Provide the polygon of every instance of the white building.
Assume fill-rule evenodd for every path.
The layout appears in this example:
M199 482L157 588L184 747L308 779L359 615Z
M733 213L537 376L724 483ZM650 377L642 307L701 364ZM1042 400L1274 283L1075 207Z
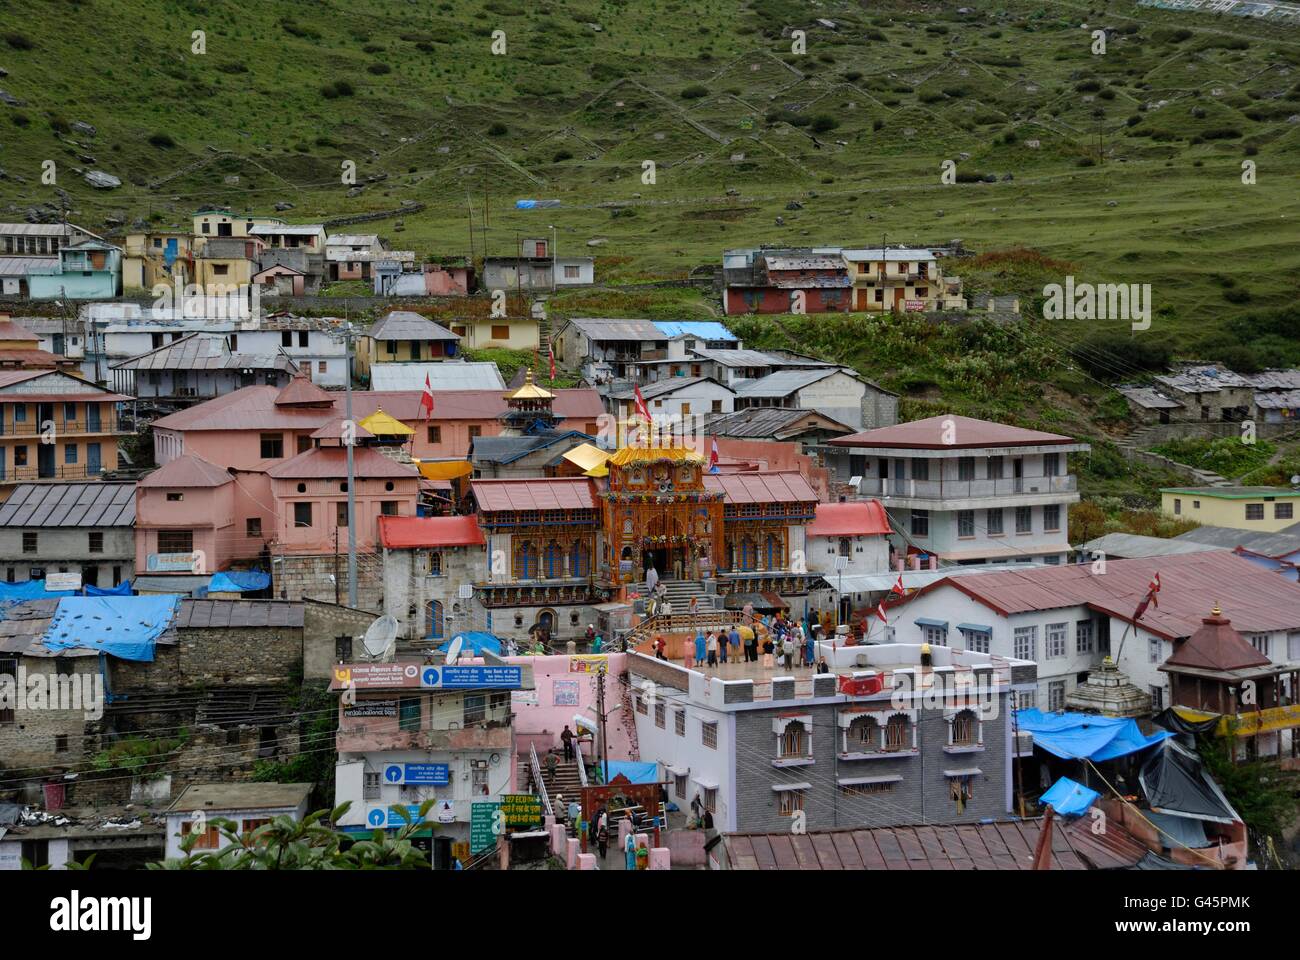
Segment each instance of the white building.
M841 573L847 575L879 574L889 570L891 548L889 536L892 532L883 504L875 500L860 500L846 503L818 503L813 521L806 529L807 570L829 576Z
M1068 505L1079 500L1076 478L1068 472L1068 453L1089 451L1090 446L1068 437L953 415L942 415L828 440L826 448L836 481L856 484L860 496L879 498L888 511L902 551L936 555L940 562L970 564L1032 559L1051 564L1063 562L1069 553Z
M946 578L923 588L890 610L891 631L896 643L921 642L1035 661L1038 665L1037 703L1021 702L1045 710L1064 710L1066 697L1108 653L1136 687L1150 694L1154 712L1169 704L1167 675L1159 669L1180 642L1196 632L1216 601L1254 648L1276 665L1300 661L1300 588L1226 550L1178 555L992 572L983 575ZM1162 582L1156 605L1150 606L1134 627L1133 615L1157 572Z
M675 430L697 428L702 429L712 417L733 413L736 395L733 390L708 377L677 377L644 386L640 390L651 415L661 422L673 424ZM615 415L621 421L625 421L636 412L635 391L624 391L610 396L609 401Z
M235 832L242 838L279 816L288 816L298 821L306 816L309 796L313 785L309 783L229 783L191 784L166 810L166 859L184 857L180 843L192 832L200 832L199 838L191 849L190 853L216 852L230 844L213 823L213 819L224 818L236 824Z
M858 430L867 425L882 426L896 420L896 396L868 382L850 369L839 367L821 367L813 369L783 369L737 386L736 410L754 407L775 407L815 409Z

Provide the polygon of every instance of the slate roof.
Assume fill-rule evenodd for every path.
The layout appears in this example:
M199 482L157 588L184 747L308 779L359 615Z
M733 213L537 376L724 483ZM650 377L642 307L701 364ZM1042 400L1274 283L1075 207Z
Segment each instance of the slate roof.
M254 354L229 352L226 336L215 334L193 333L149 352L111 365L112 369L144 371L179 370L218 370L247 368L292 371L298 369L286 355L280 353Z
M210 600L182 599L173 625L179 629L203 629L271 627L303 627L305 605L297 601L273 600Z
M19 484L0 507L0 527L133 527L135 516L136 483L132 482L92 481L80 483Z
M589 338L598 341L657 341L670 338L652 321L639 319L572 318L566 325L572 325Z
M783 435L797 434L801 421L810 420L812 428L838 430L845 434L852 433L852 427L834 420L817 411L803 408L752 407L715 420L709 426L710 433L717 437L781 439Z

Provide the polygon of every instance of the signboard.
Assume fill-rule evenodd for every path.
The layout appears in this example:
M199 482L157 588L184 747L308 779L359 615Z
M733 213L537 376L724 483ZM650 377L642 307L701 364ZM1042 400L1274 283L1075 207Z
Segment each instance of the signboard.
M535 690L529 690L515 691L511 693L512 704L518 706L539 706L539 701L538 692Z
M505 826L509 827L530 828L537 827L543 824L543 815L540 797L532 794L502 794L501 809L504 815Z
M924 312L925 306L924 301L916 300L909 300L904 303L905 310L911 312Z
M47 573L45 580L45 588L46 592L59 591L80 590L83 586L80 572L59 572L57 573Z
M383 773L384 781L391 784L426 785L445 786L450 783L449 765L440 763L393 763L385 765Z
M368 829L376 829L399 828L405 826L406 822L398 812L398 805L385 806L378 805L367 807L365 824ZM419 805L405 805L412 823L421 823L424 819L419 815Z
M591 654L587 655L570 655L569 660L569 668L571 673L593 673L606 674L608 669L608 655L602 654Z
M494 800L485 802L472 802L471 807L470 849L471 855L476 855L493 846L497 838L497 815L502 805Z
M565 680L555 680L553 684L553 705L560 706L579 706L579 681Z
M434 807L434 811L436 818L439 823L451 823L455 821L455 817L454 806L451 800L438 800Z
M444 689L472 689L481 688L518 689L522 683L522 667L503 665L473 665L469 666L427 666L420 669L419 684L422 688Z
M333 666L330 690L338 690L350 685L353 689L420 687L420 665L412 663L365 663L363 664L339 665Z
M202 573L195 553L190 552L186 553L156 553L147 555L146 568L148 572L169 572Z
M398 701L394 699L376 700L361 700L353 704L344 706L343 711L344 718L364 718L369 717L390 718L398 716Z

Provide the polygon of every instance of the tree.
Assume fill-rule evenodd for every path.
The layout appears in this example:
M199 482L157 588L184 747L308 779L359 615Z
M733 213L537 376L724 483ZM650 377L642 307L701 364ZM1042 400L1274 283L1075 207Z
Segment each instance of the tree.
M350 836L320 822L327 817L334 823L351 807L348 801L332 810L319 810L298 821L286 815L277 816L249 834L238 835L238 824L225 818L213 818L207 822L229 843L220 850L195 853L192 849L202 834L194 831L181 842L184 856L147 865L154 870L386 870L429 869L430 863L425 853L413 845L410 839L436 801L430 798L420 805L418 819L412 819L404 806L395 808L406 824L392 837L381 830L375 830L369 839L358 840L343 848Z

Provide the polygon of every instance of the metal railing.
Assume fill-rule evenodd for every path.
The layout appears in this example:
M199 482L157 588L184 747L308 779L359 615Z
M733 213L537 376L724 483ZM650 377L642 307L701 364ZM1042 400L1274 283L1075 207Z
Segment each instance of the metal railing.
M941 500L1073 492L1077 491L1077 478L1073 475L1056 475L1052 476L1031 476L991 479L957 480L925 480L869 477L863 478L859 491L862 496L890 496L903 498Z
M534 742L530 740L530 767L533 779L542 801L542 806L546 814L554 816L554 813L542 773Z
M582 753L580 740L575 736L572 741L579 777L581 787L587 787L589 784Z
M108 471L104 465L60 465L42 469L39 465L11 466L6 469L0 469L0 483L9 483L33 480L81 480L100 476Z
M49 429L57 436L67 436L110 433L118 432L117 418L113 416L105 416L93 421L88 418L81 418L69 420L59 417L42 419L38 417L28 420L15 422L12 418L6 419L0 418L0 437L7 436L27 437L40 435Z

